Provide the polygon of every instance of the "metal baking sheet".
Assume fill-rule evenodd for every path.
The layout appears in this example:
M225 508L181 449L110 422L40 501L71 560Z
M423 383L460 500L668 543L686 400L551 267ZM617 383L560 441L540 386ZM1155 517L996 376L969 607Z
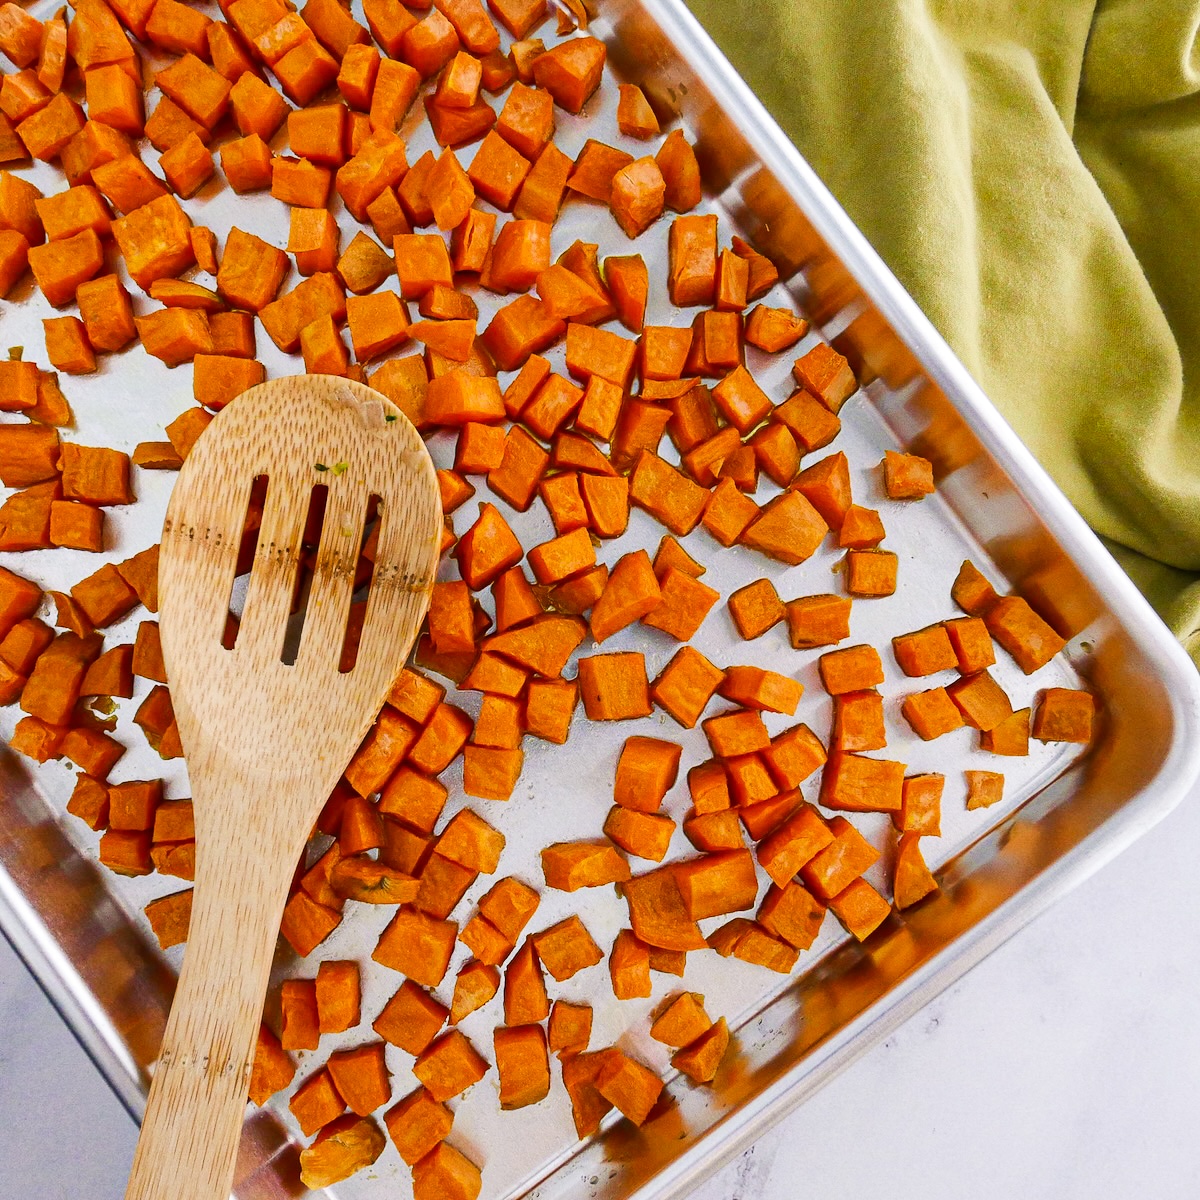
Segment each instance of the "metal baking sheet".
M789 395L792 358L823 337L852 359L865 386L844 408L839 448L849 456L856 500L880 509L901 565L896 596L854 603L851 641L876 643L953 614L948 589L963 558L971 557L999 587L1024 587L1073 635L1066 653L1029 679L1002 653L995 674L1019 708L1046 686L1089 686L1101 697L1102 733L1091 750L1032 742L1029 758L999 760L975 750L972 730L921 744L898 714L902 696L929 684L905 679L885 652L888 757L947 774L942 837L922 842L943 892L858 947L832 918L789 978L712 954L690 954L685 980L656 974L650 1000L616 1003L603 963L550 990L554 996L595 1004L593 1048L614 1042L669 1076L667 1049L648 1038L648 1010L680 986L704 993L709 1014L729 1018L734 1046L712 1089L671 1078L672 1104L639 1131L611 1115L598 1136L578 1143L558 1071L546 1102L501 1114L494 1070L455 1104L454 1144L483 1165L485 1197L675 1197L688 1188L1168 809L1192 786L1197 773L1198 684L1191 665L678 0L604 0L589 31L609 44L610 71L581 118L558 112L557 143L573 156L590 136L642 153L615 129L617 81L634 80L696 141L707 188L703 209L719 213L722 245L738 232L778 261L783 282L762 302L797 307L815 327L795 351L772 357L748 348L748 366L776 402ZM172 878L121 879L96 866L96 836L63 811L75 777L61 762L37 768L7 751L0 758L0 923L124 1101L138 1113L183 948L160 953L140 910L150 900L184 886ZM508 805L464 798L459 764L447 771L451 813L468 802L509 839L499 871L541 885L537 851L550 841L598 835L611 802L613 771L623 739L637 732L681 741L684 768L708 756L705 739L658 712L643 721L597 724L578 714L565 747L526 738L525 770ZM101 359L95 376L62 379L77 421L65 438L131 450L192 404L190 370L169 370L137 348ZM354 958L364 964L363 1025L298 1058L297 1085L333 1050L373 1037L369 1025L401 980L369 957L390 911L349 904L343 925L304 963L281 949L273 979L313 975L320 959ZM796 717L827 736L832 708L816 677L816 652L791 652L781 627L753 642L741 642L721 601L692 642L718 665L751 663L793 673L807 689ZM286 1106L290 1090L248 1116L236 1190L243 1200L298 1194L297 1131ZM803 566L787 568L741 549L722 549L701 529L684 540L722 594L766 574L784 598L839 589L839 553L826 544ZM651 269L650 324L691 321L665 299L665 223L630 243L601 206L574 199L553 229L555 256L578 238L599 243L601 254L641 252ZM235 224L284 247L288 210L266 194L237 197L215 180L185 207L222 237ZM156 541L173 475L137 471L137 504L109 512L107 558L118 560ZM604 948L625 922L625 904L608 888L567 895L545 889L531 931L576 911ZM940 494L919 504L898 504L883 497L877 467L885 448L916 448L937 463ZM161 763L129 721L148 686L142 680L133 701L121 702L118 734L129 747L112 779L165 777L168 798L190 794L181 763ZM52 313L27 279L0 309L0 350L19 344L45 367L40 319ZM0 560L49 587L68 587L98 566L97 556L57 549ZM409 1172L390 1145L375 1166L327 1192L343 1200L409 1195ZM965 812L963 768L1004 770L1005 802L984 812ZM605 643L603 650L640 649L653 678L678 644L638 625ZM664 529L635 509L627 533L601 547L602 562L657 543ZM460 1026L490 1061L492 1027L502 1020L499 996ZM855 821L886 853L867 878L887 889L889 820L871 814ZM543 505L510 519L526 547L554 536ZM417 105L404 130L411 162L436 145ZM271 377L303 368L259 332L258 349ZM410 1056L388 1047L394 1097L414 1087ZM663 809L680 823L689 805L683 771ZM19 172L49 191L62 187L54 170L40 165ZM437 465L451 465L453 439L437 433L428 440ZM478 880L453 915L464 921L491 879ZM132 639L141 610L109 631L109 644ZM453 516L459 534L475 519L475 499ZM448 1002L462 946L436 995ZM481 329L500 301L480 291ZM480 697L465 692L450 697L474 714ZM357 227L334 200L347 242ZM9 737L18 713L0 713L0 732ZM677 831L669 858L691 852ZM772 733L794 720L767 715ZM134 290L136 311L154 307ZM562 347L547 355L561 369Z

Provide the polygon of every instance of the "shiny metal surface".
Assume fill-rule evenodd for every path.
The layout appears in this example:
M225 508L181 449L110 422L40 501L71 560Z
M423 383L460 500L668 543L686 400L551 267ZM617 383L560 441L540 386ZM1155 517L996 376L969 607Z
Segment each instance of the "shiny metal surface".
M547 1102L501 1115L494 1071L457 1103L454 1143L484 1165L484 1195L562 1200L678 1197L1154 821L1191 790L1200 769L1200 685L1190 662L678 0L604 0L590 32L608 42L612 71L582 120L559 113L558 143L573 155L589 136L638 149L615 132L616 78L641 82L664 118L674 111L699 148L709 209L720 213L722 244L736 231L778 262L784 282L764 302L794 304L855 364L866 387L843 409L843 436L858 500L880 507L901 561L901 590L891 599L855 603L852 640L877 642L951 614L948 587L966 555L998 582L1021 588L1073 638L1064 657L1027 680L1004 655L996 675L1021 707L1041 688L1085 678L1102 700L1102 734L1088 755L1034 742L1029 760L1004 759L1006 802L987 812L965 813L961 769L996 765L964 730L929 745L916 741L898 715L901 696L912 690L885 653L889 755L948 775L942 838L925 846L943 891L901 920L892 918L864 947L848 943L832 918L790 979L710 954L691 956L684 981L656 974L652 1000L615 1003L603 964L551 991L597 1005L593 1047L616 1041L658 1069L669 1068L664 1048L647 1038L646 1012L676 985L705 993L709 1013L726 1015L735 1031L733 1051L711 1090L671 1081L672 1105L640 1131L613 1119L586 1144L575 1140L565 1093L556 1078ZM95 835L62 812L73 778L60 763L36 770L7 753L0 760L0 922L131 1111L138 1110L181 952L159 953L140 911L148 900L181 887L178 880L118 878L95 866ZM633 732L681 740L686 766L707 755L703 737L658 714L637 723L589 724L580 713L565 747L527 740L525 772L509 805L471 801L509 840L499 871L541 884L535 852L549 840L597 835L611 801L612 771L621 742ZM63 380L83 442L131 449L191 404L190 371L169 371L138 348L104 362L96 376ZM831 713L815 673L816 652L791 653L781 630L744 644L719 604L692 641L718 664L753 663L795 673L807 687L797 717L826 735ZM723 594L765 573L784 598L834 589L838 554L825 546L805 565L789 569L741 550L721 550L702 530L685 540ZM286 1093L248 1120L237 1192L245 1200L299 1193ZM573 199L554 230L555 255L578 237L600 243L601 254L643 252L651 269L651 324L681 320L665 302L665 229L655 227L630 244L601 207ZM287 210L265 195L238 197L211 184L187 208L223 236L233 223L284 245ZM938 498L905 507L883 499L875 468L885 448L910 447L934 459L940 478ZM171 476L140 471L136 506L112 512L114 559L156 541ZM318 959L368 958L388 914L362 905L303 965L280 953L275 976L313 975ZM577 910L602 946L624 925L624 905L608 888L570 895L546 891L531 930ZM143 690L121 707L119 732L131 747L113 778L166 777L169 797L189 794L180 764L162 764L129 727ZM361 1042L400 978L374 965L364 972L364 1026L299 1056L298 1083L331 1050ZM69 585L96 568L95 556L59 550L0 560L50 586ZM391 1147L372 1169L329 1191L343 1200L408 1194L409 1174ZM0 310L0 346L40 347L45 306L26 283L20 301ZM602 648L644 650L652 677L674 651L667 638L637 626ZM654 549L663 529L636 511L625 535L599 552L607 563L639 545ZM775 362L751 350L749 366L776 401L786 397L792 353ZM498 998L461 1026L489 1060ZM511 523L527 547L553 535L538 503ZM259 350L271 376L300 369L259 334ZM412 1088L411 1058L390 1048L395 1096ZM433 144L427 126L410 116L410 163ZM443 433L429 439L436 464L449 465L454 442ZM689 805L682 779L665 808L679 821ZM882 845L888 841L884 817L857 822ZM451 813L462 803L461 767L450 769ZM455 915L469 916L486 878L471 888ZM474 500L453 516L460 534L474 518ZM113 635L130 637L144 613L136 612ZM497 303L479 294L482 327ZM448 1000L461 949L438 996ZM479 697L461 693L454 701L476 712ZM4 712L0 732L10 734L15 715ZM670 856L689 850L678 832ZM868 878L885 879L887 856Z

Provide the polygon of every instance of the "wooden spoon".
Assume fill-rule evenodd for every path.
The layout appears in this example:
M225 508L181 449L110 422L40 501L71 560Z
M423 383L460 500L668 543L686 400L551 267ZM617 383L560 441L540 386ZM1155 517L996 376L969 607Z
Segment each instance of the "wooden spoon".
M417 432L393 404L367 386L332 376L308 375L273 380L242 394L219 414L181 468L164 522L160 566L161 643L194 800L197 848L194 900L186 955L153 1078L126 1200L228 1200L276 934L293 874L323 804L369 728L410 651L428 604L438 560L441 512L434 467ZM312 490L322 484L329 488L324 524L295 665L281 661ZM378 495L380 528L362 638L354 668L342 674L339 666L369 497ZM229 651L221 645L252 483L264 474L268 481L260 534L236 645Z

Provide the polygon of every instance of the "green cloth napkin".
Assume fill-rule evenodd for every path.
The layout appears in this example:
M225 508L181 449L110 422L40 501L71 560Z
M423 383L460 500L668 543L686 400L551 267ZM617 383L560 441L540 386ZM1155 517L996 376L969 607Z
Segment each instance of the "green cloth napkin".
M1200 0L755 0L687 0L691 8L986 391L1192 653L1200 662L1200 231Z

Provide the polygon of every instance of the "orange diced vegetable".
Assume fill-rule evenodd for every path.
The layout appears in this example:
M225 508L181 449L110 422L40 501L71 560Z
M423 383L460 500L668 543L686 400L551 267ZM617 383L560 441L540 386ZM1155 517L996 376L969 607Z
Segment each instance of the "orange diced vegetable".
M1041 696L1033 719L1032 734L1037 740L1045 742L1067 742L1086 744L1091 741L1095 711L1095 697L1086 691L1061 688L1048 688Z

